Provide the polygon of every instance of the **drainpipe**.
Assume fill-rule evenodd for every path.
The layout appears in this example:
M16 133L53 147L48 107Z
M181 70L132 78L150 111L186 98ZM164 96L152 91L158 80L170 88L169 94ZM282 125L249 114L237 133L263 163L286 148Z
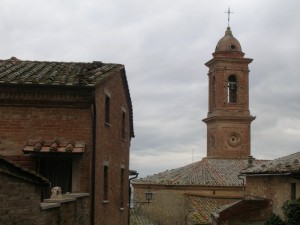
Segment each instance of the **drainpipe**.
M92 111L92 151L92 175L91 173L92 178L91 183L92 183L91 192L91 217L91 225L94 225L95 219L94 217L95 213L95 187L96 171L95 173L96 165L96 109L95 96L93 96Z
M135 177L130 178L129 181L129 202L128 217L128 225L130 225L130 215L131 199L131 190L130 183L131 185L131 180L136 179L138 176L140 174L136 172L138 171L130 170L129 171L129 176L131 176L131 175Z

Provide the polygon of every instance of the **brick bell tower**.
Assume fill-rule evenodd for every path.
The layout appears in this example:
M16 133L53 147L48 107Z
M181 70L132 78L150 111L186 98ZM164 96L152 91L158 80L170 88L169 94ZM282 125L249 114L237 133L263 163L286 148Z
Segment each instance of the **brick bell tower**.
M207 158L242 159L247 158L250 154L250 138L251 122L256 118L250 115L249 106L249 70L248 66L253 60L249 58L244 58L240 43L233 35L229 25L224 36L218 42L212 59L205 64L209 69L208 75L209 81L209 106L207 118L203 120L207 125Z

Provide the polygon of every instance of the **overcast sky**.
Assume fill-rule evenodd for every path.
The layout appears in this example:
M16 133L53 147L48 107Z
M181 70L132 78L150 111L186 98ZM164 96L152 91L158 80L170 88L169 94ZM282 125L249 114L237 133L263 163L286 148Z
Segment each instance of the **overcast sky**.
M101 61L107 63L120 63L125 65L133 105L135 137L132 141L130 168L138 171L141 177L192 163L206 156L206 125L201 121L207 116L208 82L207 76L208 68L203 64L211 59L218 40L223 37L227 26L227 17L225 13L230 5L232 12L230 23L233 34L240 42L246 57L254 59L250 66L250 113L258 118L252 123L252 155L257 158L272 159L296 152L300 150L300 68L300 1L292 0L142 0L0 0L0 59L7 59L13 56L23 60L71 61L82 62Z

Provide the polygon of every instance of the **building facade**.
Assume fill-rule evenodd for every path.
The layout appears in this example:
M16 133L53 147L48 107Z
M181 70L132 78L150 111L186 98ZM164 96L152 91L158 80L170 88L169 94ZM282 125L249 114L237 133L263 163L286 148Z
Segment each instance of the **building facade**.
M51 187L57 186L61 187L63 193L89 193L89 220L87 224L127 224L128 206L128 181L130 140L134 137L132 111L132 105L124 66L119 64L106 64L98 61L90 63L23 61L14 57L8 60L0 60L0 154L7 159L36 172L49 180ZM50 188L43 188L42 200L50 197Z
M295 200L300 198L300 166L299 162L300 158L300 152L299 152L266 162L260 165L252 166L242 171L241 170L241 175L246 176L247 183L246 181L245 198L236 204L230 205L216 211L213 215L213 224L216 225L234 224L257 225L263 225L271 216L273 214L280 216L282 220L285 220L282 207L285 202L289 200Z

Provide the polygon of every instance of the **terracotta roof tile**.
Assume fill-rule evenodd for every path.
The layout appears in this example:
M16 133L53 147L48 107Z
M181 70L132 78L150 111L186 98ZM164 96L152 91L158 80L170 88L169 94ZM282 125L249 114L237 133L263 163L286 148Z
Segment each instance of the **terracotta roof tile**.
M279 158L278 158L274 160L268 161L262 164L251 167L246 169L242 171L242 174L266 174L289 173L294 172L292 173L298 172L299 174L300 170L300 152L296 153Z
M239 199L229 198L211 198L207 197L191 196L187 196L187 199L190 204L192 208L188 215L188 220L193 222L191 223L194 224L211 224L211 215L214 211L223 206L229 204L239 201Z
M124 68L124 66L119 64L106 64L98 61L90 63L74 62L55 62L33 61L25 61L19 60L13 57L13 58L6 60L0 60L0 83L25 84L57 85L74 85L93 86L100 82L103 79L108 76L111 72L120 70Z
M202 160L191 164L186 166L175 169L169 170L156 174L135 180L131 183L140 184L145 184L168 185L183 185L218 186L242 186L242 180L238 178L240 171L248 166L248 160L221 159L212 159L206 158ZM255 165L265 162L261 160L256 160L252 163Z
M31 153L35 152L46 153L52 152L63 153L67 152L72 153L83 153L85 149L85 143L81 142L65 141L60 141L56 140L52 141L47 141L39 140L37 141L31 140L26 142L28 143L22 149L24 153Z
M161 223L158 223L147 217L141 214L139 211L131 209L130 214L130 225L158 225Z

